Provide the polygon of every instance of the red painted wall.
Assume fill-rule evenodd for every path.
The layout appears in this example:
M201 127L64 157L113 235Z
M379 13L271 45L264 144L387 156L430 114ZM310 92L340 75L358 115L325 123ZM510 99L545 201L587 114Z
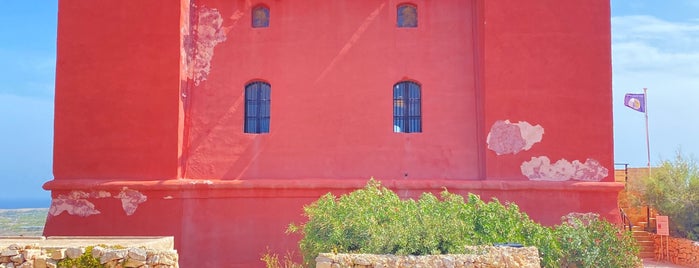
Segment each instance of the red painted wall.
M552 226L569 212L594 212L618 222L616 195L623 185L613 182L609 1L597 0L560 1L550 0L412 0L418 7L418 28L396 29L396 6L403 1L290 1L188 0L166 3L160 0L124 1L60 1L56 98L54 179L44 186L54 198L45 229L45 235L172 235L181 256L181 267L262 267L259 257L268 248L275 252L297 251L298 237L283 234L288 223L302 221L302 207L329 191L339 195L363 186L372 175L405 198L416 197L424 191L439 192L443 187L460 194L474 193L516 203L535 220ZM423 133L393 133L392 86L402 80L418 81L422 86ZM245 84L259 79L272 84L271 128L268 134L243 134L243 91ZM599 181L529 181L522 168L524 162L545 157L552 163L564 159L580 172L594 174ZM504 120L542 126L543 138L525 150L516 136L490 141L491 127ZM250 28L250 9L259 3L271 8L269 28ZM518 150L498 155L490 145ZM600 164L592 168L583 164L588 158ZM600 167L609 169L609 175L602 175Z
M499 0L485 1L483 39L484 47L484 90L485 124L488 129L496 120L527 121L533 124L541 124L545 129L544 140L525 153L496 156L490 149L486 154L487 179L520 179L522 175L518 166L533 156L547 155L553 162L562 159L584 161L588 158L596 159L611 172L605 181L613 181L613 146L611 73L610 4L606 0L584 1L566 1L548 0L536 1Z
M419 28L396 28L396 1L348 1L336 2L320 0L299 2L273 1L265 4L270 8L270 26L266 28L251 28L249 12L257 2L243 1L201 0L196 4L216 10L203 13L200 17L220 12L225 40L217 45L210 63L211 69L205 81L189 89L190 106L186 115L190 117L186 177L196 179L285 179L312 178L415 178L478 179L477 121L474 83L473 26L470 1L446 0L436 3L418 0ZM403 80L418 81L422 86L423 132L418 134L393 133L392 85ZM243 134L244 102L244 85L253 80L270 82L272 93L270 134ZM201 38L199 42L210 42L211 38Z
M69 179L120 179L135 180L174 179L178 177L179 166L178 141L182 138L177 126L181 118L179 94L179 54L180 32L177 27L180 16L179 5L163 5L161 1L120 1L98 0L94 1L59 1L56 80L54 144L54 176L56 180Z

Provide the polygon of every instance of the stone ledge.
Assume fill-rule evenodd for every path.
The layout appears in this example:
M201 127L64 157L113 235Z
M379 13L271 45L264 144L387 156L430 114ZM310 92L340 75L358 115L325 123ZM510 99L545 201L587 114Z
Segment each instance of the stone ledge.
M406 256L388 255L360 254L344 254L320 253L316 259L316 268L402 268L413 267L436 268L459 268L482 267L540 268L540 261L537 247L525 247L521 248L486 246L475 246L466 248L474 254L457 254L416 256L410 255Z
M65 259L77 259L85 253L88 247L92 247L92 257L97 258L104 267L108 267L177 268L179 258L174 246L174 237L60 237L56 237L0 237L0 267L43 268L56 267L58 262Z
M356 189L364 188L368 179L315 179L309 178L296 180L282 179L223 180L217 179L204 180L184 179L136 181L114 180L82 179L55 179L44 184L43 189L54 191L64 191L98 189L107 191L112 190L116 191L125 188L141 191L173 191L181 195L173 195L172 198L196 198L189 193L181 194L185 190L195 191L202 190L229 190L252 191L256 193L252 196L257 197L269 190L268 196L276 196L286 191L309 191L308 196L316 197L318 191L325 191ZM421 192L439 190L446 188L452 191L476 191L480 190L525 191L566 191L599 193L606 192L618 192L623 189L624 184L616 182L591 182L569 181L558 182L544 181L530 181L526 180L518 181L489 179L484 180L428 179L390 180L380 180L383 186L395 190L405 190ZM236 194L245 196L244 192ZM294 196L300 194L296 192ZM207 192L207 196L211 194Z

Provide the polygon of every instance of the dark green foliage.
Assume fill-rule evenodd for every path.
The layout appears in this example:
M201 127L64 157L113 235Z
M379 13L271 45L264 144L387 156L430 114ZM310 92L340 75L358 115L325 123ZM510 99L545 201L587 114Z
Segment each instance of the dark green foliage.
M371 180L366 187L337 198L329 193L315 202L305 207L305 213L309 219L305 224L298 226L292 224L289 228L289 232L301 232L304 236L300 243L306 265L310 265L319 252L338 252L413 255L465 253L465 246L512 242L521 243L527 246L537 246L541 253L543 263L551 267L555 267L560 255L551 230L535 223L514 204L503 205L495 199L488 203L483 202L478 196L471 194L467 204L462 196L444 190L441 194L441 200L429 193L423 194L419 200L402 200L392 191Z
M687 238L692 240L699 241L699 167L693 158L685 156L678 150L674 160L663 160L659 168L653 169L651 176L638 181L630 181L629 186L631 189L640 193L640 204L648 205L656 209L660 214L669 216L670 231L672 236Z
M71 259L67 258L61 260L57 262L57 267L62 268L70 268L74 267L81 268L101 268L106 266L100 264L99 259L93 257L92 252L93 246L88 246L83 254L79 257L75 259Z
M621 230L608 222L601 220L595 214L587 214L583 217L564 217L563 223L556 228L556 235L561 249L564 254L562 262L562 266L569 265L574 265L581 268L590 267L610 267L629 268L638 267L641 261L636 257L639 250L635 240L629 232Z
M393 192L372 179L364 188L338 198L329 193L304 208L308 220L305 224L289 226L288 232L304 234L300 244L306 266L313 266L315 257L322 252L332 252L409 255L444 254L464 254L466 245L491 245L495 243L518 243L539 248L542 267L561 267L561 260L566 260L570 263L596 258L601 263L607 263L612 266L584 266L577 267L631 267L624 264L635 263L637 250L628 233L624 233L607 222L596 220L592 225L575 225L563 224L557 229L542 226L534 222L514 204L502 204L496 199L486 203L474 194L468 194L468 203L462 196L443 190L439 198L430 193L424 193L417 201L410 199L402 200ZM567 242L558 241L563 235ZM592 238L592 243L582 242Z

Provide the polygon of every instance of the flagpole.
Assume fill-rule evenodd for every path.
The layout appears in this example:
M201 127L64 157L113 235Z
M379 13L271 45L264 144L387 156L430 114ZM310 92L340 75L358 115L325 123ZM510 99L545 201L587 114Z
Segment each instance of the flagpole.
M644 99L643 97L644 102L645 114L645 124L646 136L647 156L647 164L649 178L651 175L651 161L650 152L649 131L648 115L647 94L647 88L643 88L644 94Z

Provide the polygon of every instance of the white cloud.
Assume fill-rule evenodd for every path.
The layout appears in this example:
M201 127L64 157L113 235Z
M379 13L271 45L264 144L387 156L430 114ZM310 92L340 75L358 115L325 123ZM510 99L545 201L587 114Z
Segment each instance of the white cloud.
M644 87L648 88L648 97L651 150L651 162L656 164L660 157L666 158L672 157L676 149L681 146L684 152L699 155L699 142L694 137L699 136L699 126L690 118L699 113L699 106L690 104L699 97L699 20L689 20L678 22L673 22L650 16L621 16L612 18L613 87L614 91L615 162L629 163L633 166L642 166L646 164L645 132L643 115L624 107L622 101L625 93L641 93Z
M619 72L638 71L658 72L669 71L690 74L699 75L699 68L697 64L699 60L699 21L681 22L671 22L648 16L621 16L623 17L612 17L613 63L615 70Z

